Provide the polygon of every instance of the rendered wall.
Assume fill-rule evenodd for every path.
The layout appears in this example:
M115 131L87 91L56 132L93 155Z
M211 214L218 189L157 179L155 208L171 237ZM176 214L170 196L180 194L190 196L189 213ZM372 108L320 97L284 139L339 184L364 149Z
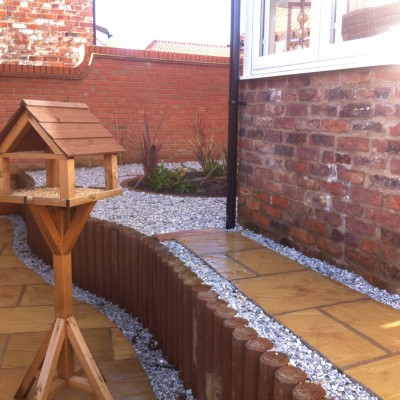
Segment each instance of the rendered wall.
M243 225L261 232L279 242L296 248L306 254L358 272L374 284L400 293L400 66L388 66L243 81L241 87L241 99L248 103L240 109L239 222Z
M81 46L93 44L93 0L59 0L55 1L39 0L0 0L0 63L8 63L28 65L61 66L74 66L79 60Z

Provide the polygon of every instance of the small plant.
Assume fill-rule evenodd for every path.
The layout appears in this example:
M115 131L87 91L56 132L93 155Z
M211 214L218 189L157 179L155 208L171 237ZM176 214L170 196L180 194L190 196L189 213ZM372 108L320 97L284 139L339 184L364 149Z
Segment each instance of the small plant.
M162 144L157 138L162 125L163 119L161 119L153 135L151 134L148 119L146 113L144 113L144 125L140 139L140 144L139 148L141 164L142 164L145 176L149 175L158 165Z
M191 143L193 149L193 153L196 159L199 163L206 177L223 177L226 173L226 152L224 146L216 142L212 138L209 144L207 145L205 137L203 120L201 116L196 115L194 122L191 124L191 128L194 138L190 143Z
M228 157L227 150L225 146L219 143L216 143L217 147L219 148L220 160L222 164L224 171L224 172L225 177L228 173L228 161L227 163Z
M196 189L196 186L193 182L185 180L185 174L186 172L184 168L170 169L167 168L162 164L155 167L150 173L147 177L147 179L152 189L157 192L164 190L172 190L179 193L186 193Z
M223 177L225 173L225 170L223 164L219 161L215 159L213 159L208 161L203 169L204 173L207 177Z

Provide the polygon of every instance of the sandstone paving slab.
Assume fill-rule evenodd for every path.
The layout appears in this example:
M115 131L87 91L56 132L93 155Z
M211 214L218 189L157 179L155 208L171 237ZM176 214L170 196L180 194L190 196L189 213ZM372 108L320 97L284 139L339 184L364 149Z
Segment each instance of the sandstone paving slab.
M12 255L0 255L0 269L4 269L21 268L27 268L23 262L16 256L11 254Z
M38 332L50 330L55 318L54 306L35 306L33 307L0 308L0 321L7 321L7 323L0 324L0 334L18 333L27 332ZM75 311L74 315L79 327L82 329L114 327L114 325L110 320L101 313L94 311L94 307L86 304L77 304L74 308Z
M0 242L0 255L3 256L10 255L10 256L15 254L13 250L11 241L7 242Z
M1 368L3 357L3 355L6 350L6 347L9 339L9 335L0 335L0 366Z
M242 292L252 299L258 304L268 313L274 315L328 305L336 304L339 302L347 302L365 298L367 297L345 286L310 270L305 270L267 276L263 276L234 282Z
M8 245L12 243L12 226L11 222L7 219L3 218L0 218L0 254L2 254L2 249L4 244Z
M350 326L375 342L395 353L400 351L400 311L388 306L370 299L363 301L347 304L340 304L333 306L324 308L323 310L337 319Z
M0 308L0 321L3 321L0 325L0 334L5 334L29 332L46 332L51 329L55 316L54 307L50 306L43 306L39 307L20 307Z
M0 308L5 307L15 307L19 304L21 296L25 287L17 285L13 286L0 285Z
M81 330L85 329L96 328L110 328L115 326L105 315L97 311L95 307L84 303L74 305L74 316L78 325Z
M5 283L8 285L20 285L39 284L43 284L44 280L35 272L27 268L23 269L17 268L11 269L0 269L0 282Z
M221 228L215 227L213 228L206 228L199 230L200 229L185 230L163 233L155 233L157 234L153 235L161 241L174 240L179 240L180 237L193 236L193 235L202 237L217 233L221 234L225 234L225 230Z
M113 345L112 340L112 335L111 328L98 328L94 329L82 329L81 331L84 338L96 362L105 361L109 361L114 359Z
M54 287L44 283L41 285L30 285L25 287L22 296L20 303L21 306L33 306L50 305L54 305L54 299L55 295L54 291ZM80 300L73 299L74 304L81 304Z
M5 369L1 368L0 371L0 400L9 400L13 399L16 392L21 382L25 375L28 368L15 368Z
M120 329L116 327L111 329L112 341L112 346L115 360L124 360L138 358L131 344L123 334Z
M306 267L267 248L256 249L228 252L229 256L243 265L260 275L264 275L287 272L307 269Z
M352 330L326 315L317 309L310 309L281 315L276 318L311 346L316 349L338 367L344 367L347 365L369 361L388 354L383 349L367 340L363 336L359 335Z
M143 371L139 359L135 359L133 360L122 360L111 362L107 362L99 363L101 370L107 379L107 385L115 400L120 399L131 399L146 400L155 399L155 396L149 381Z
M400 355L394 355L390 357L386 357L376 361L345 370L346 374L359 381L365 383L368 388L383 399L398 400L400 399L400 381L399 377Z
M257 276L254 272L250 271L230 257L223 254L217 255L206 255L201 258L222 276L229 280L248 278L252 277Z
M10 335L8 343L3 355L3 361L2 368L28 368L31 364L46 336L47 332L43 331L44 332L33 332L16 334Z
M30 285L25 287L21 297L20 306L26 307L27 306L33 306L54 305L54 287L44 283L40 285Z
M190 234L179 236L178 238L178 242L199 256L212 255L233 251L240 250L261 248L261 245L252 240L234 232L229 232L222 234L218 232L205 235L200 232L196 234Z

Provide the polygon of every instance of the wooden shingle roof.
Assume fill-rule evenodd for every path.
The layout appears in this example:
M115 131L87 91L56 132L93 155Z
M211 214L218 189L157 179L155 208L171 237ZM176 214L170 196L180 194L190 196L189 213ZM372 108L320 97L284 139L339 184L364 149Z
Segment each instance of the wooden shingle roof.
M112 134L105 129L97 118L85 103L43 101L37 100L22 100L20 106L0 133L0 154L21 153L39 153L45 157L52 155L62 158L71 158L84 155L100 155L121 153L125 150L118 144Z

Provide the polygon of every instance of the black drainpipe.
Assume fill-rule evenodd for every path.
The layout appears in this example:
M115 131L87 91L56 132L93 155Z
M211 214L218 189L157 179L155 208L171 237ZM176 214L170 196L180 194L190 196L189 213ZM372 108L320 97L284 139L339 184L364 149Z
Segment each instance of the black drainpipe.
M237 176L237 157L238 135L238 116L239 94L240 57L240 0L231 0L231 25L230 48L230 66L229 89L229 110L228 133L227 178L227 192L226 215L226 229L231 229L235 227L236 217Z
M93 0L93 45L96 46L97 38L96 21L96 0Z

